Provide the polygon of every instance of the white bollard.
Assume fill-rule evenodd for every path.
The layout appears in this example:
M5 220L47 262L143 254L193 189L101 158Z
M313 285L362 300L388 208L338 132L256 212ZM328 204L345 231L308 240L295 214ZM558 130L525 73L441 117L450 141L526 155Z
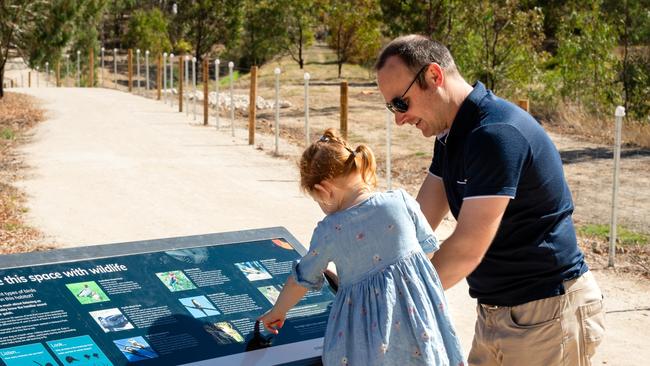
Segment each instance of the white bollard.
M187 90L190 84L189 81L189 63L190 59L189 55L185 55L185 65L184 69L185 75L185 87L184 100L186 116L189 116L189 90Z
M101 84L103 88L104 86L104 71L105 63L104 65L105 48L103 47L101 47Z
M274 68L275 78L275 155L277 156L279 153L279 111L280 107L279 92L280 78L281 68Z
M616 131L615 134L614 159L613 187L612 196L612 207L610 227L610 235L609 258L608 267L614 267L615 249L617 234L617 202L619 178L619 172L621 143L622 119L625 115L625 108L622 106L617 106L615 110Z
M81 53L78 49L77 54L77 87L81 87L81 83L80 78L81 80L80 63L80 53Z
M114 64L114 73L113 78L114 86L117 90L117 53L118 49L116 48L114 48L113 52L114 58L113 56Z
M196 75L196 61L197 61L196 57L192 57L192 75L193 95L193 99L192 97L193 103L192 102L193 108L193 120L196 120L196 105L197 99L196 80L197 82Z
M163 101L166 105L168 100L167 89L167 54L166 52L162 54L163 80L162 88L163 92Z
M149 56L150 52L151 51L147 50L145 52L145 63L146 81L146 89L148 92L150 88L149 73L150 69L149 68Z
M24 78L22 73L20 74L21 82L21 88L24 87Z
M49 85L50 79L49 81L50 76L49 69L49 62L47 62L45 63L46 71L46 82L45 86L48 87Z
M38 89L39 85L39 71L40 67L38 66L36 66L36 86Z
M170 79L169 77L170 82L170 86L169 90L170 96L169 95L170 100L170 104L173 108L174 104L173 85L173 83L174 78L173 75L174 65L173 63L174 55L172 52L169 56L170 72Z
M140 81L140 49L136 49L136 69L137 87L138 92L141 86Z
M392 134L392 128L393 114L386 108L386 126L387 132L386 147L387 145L386 152L386 177L387 189L390 190L392 189L391 158Z
M306 72L304 74L304 97L305 119L305 136L306 146L310 146L310 139L309 116L309 86L310 74Z
M234 64L232 61L228 63L229 70L230 86L230 105L231 127L232 135L234 138L235 134L234 124L235 120L235 112L234 95L233 91L234 77L233 72Z
M215 63L215 81L216 103L216 118L215 116L216 128L218 129L220 128L219 113L220 113L219 106L219 70L220 60L216 59L214 63Z

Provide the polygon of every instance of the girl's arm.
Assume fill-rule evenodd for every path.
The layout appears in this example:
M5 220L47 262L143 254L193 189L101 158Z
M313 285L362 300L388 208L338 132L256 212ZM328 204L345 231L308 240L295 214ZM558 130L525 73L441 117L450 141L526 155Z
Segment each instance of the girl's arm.
M278 334L278 328L282 327L285 321L287 312L294 306L304 297L308 290L308 289L300 285L294 280L293 276L289 276L273 308L257 319L264 323L265 328L274 334Z

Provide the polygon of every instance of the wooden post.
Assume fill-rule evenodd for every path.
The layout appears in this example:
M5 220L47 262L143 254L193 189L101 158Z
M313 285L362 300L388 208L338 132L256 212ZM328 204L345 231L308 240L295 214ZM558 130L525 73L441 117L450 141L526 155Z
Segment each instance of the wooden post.
M31 88L31 71L29 71L28 74L28 87Z
M132 60L133 56L133 51L132 49L128 49L128 91L132 93L133 75L133 64Z
M183 112L183 93L184 71L184 67L185 57L181 55L180 55L178 59L179 59L179 94L179 112Z
M517 101L517 105L523 109L527 112L529 112L529 100L527 99L520 99Z
M60 62L57 62L56 71L55 78L56 76L56 85L57 87L61 87L60 69Z
M208 104L209 82L210 84L209 75L209 58L205 56L203 64L203 92L204 96L203 101L203 115L204 119L203 123L206 127L208 124L209 112L208 108Z
M90 48L89 53L89 68L88 73L89 71L88 80L89 82L87 86L92 88L93 86L94 88L94 48Z
M12 79L10 79L10 88L14 88L14 80Z
M157 93L157 100L161 100L161 88L162 58L162 54L159 54L157 60L157 73L156 77Z
M256 99L257 73L257 66L252 66L251 71L251 80L249 98L249 114L248 118L249 122L249 145L253 145L255 140L256 110Z
M340 85L340 128L342 137L346 140L348 139L348 81L342 81Z

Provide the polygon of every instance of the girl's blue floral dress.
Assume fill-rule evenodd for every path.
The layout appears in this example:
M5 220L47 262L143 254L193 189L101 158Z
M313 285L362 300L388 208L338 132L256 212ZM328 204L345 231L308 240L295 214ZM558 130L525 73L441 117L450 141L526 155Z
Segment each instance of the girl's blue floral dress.
M425 253L431 253L438 249L438 243L417 202L403 190L375 193L364 201L350 208L326 216L315 228L308 253L294 267L292 275L299 284L310 289L320 289L324 280L323 273L330 260L336 264L339 280L339 289L331 309L324 341L323 360L324 365L350 365L354 366L381 365L465 365L465 359L449 315L442 286L435 270Z

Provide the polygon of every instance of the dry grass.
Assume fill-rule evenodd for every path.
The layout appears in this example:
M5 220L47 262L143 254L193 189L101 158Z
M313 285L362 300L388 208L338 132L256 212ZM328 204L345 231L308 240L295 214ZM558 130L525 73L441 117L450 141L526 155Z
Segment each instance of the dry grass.
M559 106L555 119L550 121L545 125L549 130L581 138L591 142L601 143L611 145L615 137L615 121L613 108L609 115L595 116L587 112L579 106L568 104L563 104ZM644 123L627 119L623 119L622 134L621 138L623 145L645 148L650 148L650 123Z
M21 165L20 161L16 158L15 148L25 140L25 132L44 118L42 110L36 106L36 102L32 97L15 93L6 93L3 99L0 99L0 254L14 253L31 251L52 249L53 245L47 245L36 242L42 237L40 232L24 224L24 214L28 211L24 206L25 199L24 194L11 185L19 176Z

